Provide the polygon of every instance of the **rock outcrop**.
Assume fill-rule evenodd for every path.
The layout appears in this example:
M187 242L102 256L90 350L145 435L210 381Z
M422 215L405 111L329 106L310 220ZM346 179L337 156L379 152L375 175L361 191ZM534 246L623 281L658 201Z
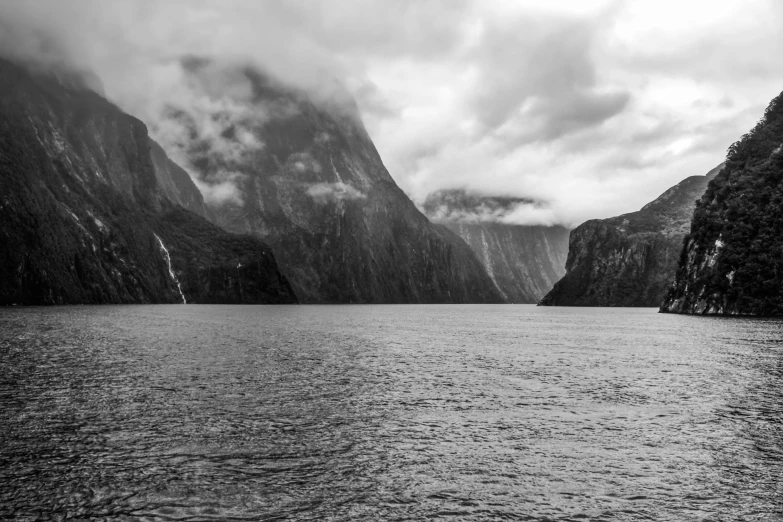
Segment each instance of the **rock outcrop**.
M692 224L681 255L675 283L666 296L659 310L672 313L777 316L783 315L783 192L783 93L771 102L763 117L751 131L729 148L725 167L709 185L694 212Z
M537 303L565 273L569 233L567 228L560 226L518 225L499 222L519 205L533 204L529 199L486 197L468 194L463 190L444 190L429 195L423 206L426 215L433 221L450 229L465 241L483 264L494 284L505 300L510 303Z
M297 301L287 281L278 270L271 249L254 237L232 235L171 201L206 214L199 191L149 138L145 124L119 110L86 84L55 74L34 71L0 59L0 304L145 303L208 302L239 303L287 303Z
M150 151L154 172L160 188L169 200L178 205L211 221L215 221L214 213L205 203L202 195L187 172L181 167L171 160L161 146L155 141L150 139Z
M251 67L221 67L208 60L192 59L182 62L195 85L201 82L206 96L223 96L223 92L214 93L216 83L233 93L242 93L231 100L232 112L210 114L208 120L226 123L217 137L209 136L190 107L171 107L169 124L180 123L190 141L181 152L204 182L235 186L235 195L212 207L218 223L228 231L253 234L269 244L301 302L311 303L483 303L504 301L477 258L458 236L431 223L393 181L363 125L353 101L338 93L324 98L281 84ZM244 112L236 113L236 106L243 106Z
M721 169L722 164L703 176L694 176L687 178L638 211L607 219L587 221L572 231L570 235L566 274L542 300L540 304L547 306L609 306L654 307L659 306L674 278L684 237L687 233L696 200L704 193L708 183Z

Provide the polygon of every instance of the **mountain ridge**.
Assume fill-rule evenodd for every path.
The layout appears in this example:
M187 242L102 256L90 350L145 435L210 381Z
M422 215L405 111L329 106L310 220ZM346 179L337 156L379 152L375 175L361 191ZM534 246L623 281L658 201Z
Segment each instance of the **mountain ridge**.
M185 156L204 182L226 180L224 173L229 172L238 197L211 206L218 224L230 232L254 234L272 247L283 272L303 303L481 303L504 302L476 257L459 237L435 226L421 213L388 173L356 110L313 100L307 93L286 87L251 67L227 68L206 60L191 60L184 66L197 86L202 81L206 93L216 73L241 85L244 97L234 101L246 107L244 113L222 116L231 121L219 136L225 143L218 150L186 106L172 109L170 123L183 125L183 133L191 138L176 157ZM241 140L255 145L238 154L222 154Z
M231 235L171 202L159 185L146 126L89 88L0 58L0 224L0 304L143 303L208 302L297 302L286 279L280 275L271 250L257 239ZM234 268L240 263L253 268L239 272ZM201 195L191 192L195 204ZM195 229L199 240L189 236Z
M565 275L539 303L543 306L616 306L655 307L659 306L674 277L683 239L687 233L696 199L702 196L708 182L722 169L722 164L702 176L692 176L683 180L637 211L606 219L590 220L571 231Z

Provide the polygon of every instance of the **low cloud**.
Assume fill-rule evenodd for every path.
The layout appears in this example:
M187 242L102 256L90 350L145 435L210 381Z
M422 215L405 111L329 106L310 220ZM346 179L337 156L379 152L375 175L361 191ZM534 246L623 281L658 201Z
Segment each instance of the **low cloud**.
M318 183L308 186L305 192L316 201L322 204L329 202L335 202L340 201L365 199L366 195L351 185L341 182L333 183Z
M239 66L226 67L204 59L187 57L168 64L169 74L165 89L168 94L152 99L145 111L151 135L167 150L174 160L189 172L209 203L218 204L230 201L235 204L242 204L238 183L244 176L236 170L265 146L252 131L285 109L266 103L255 103L252 83Z
M308 152L297 152L289 155L286 160L284 170L288 176L292 178L299 177L303 177L307 178L312 173L319 174L322 170L321 164ZM316 141L326 134L324 133L316 137Z
M205 183L196 178L195 183L203 195L205 202L209 205L223 205L228 203L241 206L244 202L241 193L237 184L233 181L213 182Z
M440 190L429 195L422 205L423 212L433 221L437 223L449 222L471 224L490 222L512 225L542 225L549 226L558 223L557 216L546 202L536 201L527 199L498 196L489 196L469 192L463 189L454 189L450 190Z

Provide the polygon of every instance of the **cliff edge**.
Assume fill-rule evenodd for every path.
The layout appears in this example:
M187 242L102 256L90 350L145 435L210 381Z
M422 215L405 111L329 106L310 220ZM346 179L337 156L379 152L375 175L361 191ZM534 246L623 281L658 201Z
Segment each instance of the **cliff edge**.
M659 310L672 313L783 316L783 169L783 93L770 102L763 117L752 130L729 148L725 167L711 183L695 209L692 224L681 254L675 281Z

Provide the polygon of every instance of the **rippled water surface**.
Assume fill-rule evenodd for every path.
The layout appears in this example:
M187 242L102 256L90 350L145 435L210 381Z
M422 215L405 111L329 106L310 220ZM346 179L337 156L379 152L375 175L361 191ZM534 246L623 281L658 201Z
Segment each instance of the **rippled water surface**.
M783 322L768 320L700 318L656 314L652 309L539 308L530 306L135 306L0 309L0 518L102 518L124 520L418 520L432 518L488 520L783 520Z

